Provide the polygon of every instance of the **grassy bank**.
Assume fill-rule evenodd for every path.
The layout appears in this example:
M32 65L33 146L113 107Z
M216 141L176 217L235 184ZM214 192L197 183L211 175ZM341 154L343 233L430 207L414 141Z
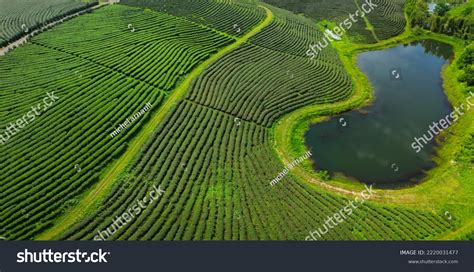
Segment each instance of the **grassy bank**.
M431 39L452 45L454 56L453 62L444 66L442 70L443 85L446 94L453 107L465 102L466 96L466 88L457 81L460 72L455 63L466 45L465 41L444 35L432 33L420 30L414 31L407 25L405 32L398 36L372 44L354 44L346 37L341 41L332 42L333 47L337 50L346 70L353 80L353 94L350 99L338 103L325 105L313 105L302 108L285 116L279 120L272 130L272 134L275 151L282 161L288 161L306 152L304 136L310 125L326 119L345 111L356 109L371 103L373 98L371 85L367 78L358 68L356 64L356 56L362 52L383 49L420 40ZM474 230L474 206L473 202L474 184L472 165L455 161L455 156L473 129L474 119L472 114L467 113L441 135L444 140L435 159L438 166L429 171L424 179L419 185L407 188L378 190L374 201L384 205L421 209L452 217L460 226L453 233L445 234L437 238L457 239ZM353 195L363 189L363 184L357 181L351 181L346 178L336 177L329 181L323 180L321 176L313 170L311 163L307 162L291 173L296 177L312 184L316 190L327 190L346 195Z

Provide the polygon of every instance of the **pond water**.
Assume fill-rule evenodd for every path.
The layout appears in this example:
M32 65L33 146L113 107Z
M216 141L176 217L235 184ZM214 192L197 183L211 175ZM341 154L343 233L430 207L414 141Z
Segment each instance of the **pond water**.
M356 110L344 113L322 122L311 125L305 136L306 145L312 152L313 165L316 170L327 170L332 176L338 174L367 183L374 183L382 187L387 186L391 187L417 183L424 177L424 173L435 165L432 159L436 154L436 140L429 141L418 153L412 145L415 137L420 138L429 130L429 126L450 114L452 108L442 88L441 68L452 56L452 50L449 45L431 40L425 40L382 50L361 53L357 57L357 65L367 76L372 85L375 97L373 103Z
M428 3L428 10L429 14L433 14L437 5L437 4L433 2L429 2L431 3Z

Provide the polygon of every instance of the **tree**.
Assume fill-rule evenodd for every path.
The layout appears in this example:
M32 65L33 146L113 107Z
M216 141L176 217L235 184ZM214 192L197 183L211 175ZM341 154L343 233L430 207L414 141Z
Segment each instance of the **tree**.
M458 67L463 68L464 68L473 64L474 62L474 47L469 47L465 49L465 50L461 55L458 61Z
M438 16L443 16L448 12L450 8L449 4L445 3L439 3L441 4L437 4L434 11Z
M462 11L461 15L465 17L466 17L472 13L473 7L468 7Z
M412 25L416 25L423 26L428 17L428 11L427 3L423 0L416 0L414 9L410 14Z
M474 86L474 69L472 66L468 66L464 69L464 73L458 78L460 80L458 81L464 82L469 86Z

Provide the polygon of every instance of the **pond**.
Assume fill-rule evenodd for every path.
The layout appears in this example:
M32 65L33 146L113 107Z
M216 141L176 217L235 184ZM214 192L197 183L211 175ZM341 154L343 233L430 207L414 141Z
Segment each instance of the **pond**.
M428 3L428 10L429 14L433 14L436 8L437 4L433 2L429 2L431 3Z
M415 138L423 137L431 125L452 112L452 108L443 90L441 75L442 66L452 58L452 50L449 45L431 40L425 40L382 50L361 53L357 57L357 65L367 76L373 88L374 100L370 105L338 115L320 123L312 124L305 135L305 143L312 152L313 165L316 170L327 170L333 177L337 175L367 183L373 183L383 187L402 186L419 182L425 175L425 171L434 167L433 158L436 154L436 140L431 140L419 150L413 147Z

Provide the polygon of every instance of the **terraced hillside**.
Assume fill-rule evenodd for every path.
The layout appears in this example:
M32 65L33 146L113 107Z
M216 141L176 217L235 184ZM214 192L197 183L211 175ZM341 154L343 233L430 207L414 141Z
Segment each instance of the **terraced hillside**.
M311 63L305 59L289 56L255 46L246 46L229 55L218 64L206 71L207 77L203 77L198 80L197 86L190 91L187 99L198 104L230 114L238 118L256 123L268 127L281 115L310 103L330 103L345 98L350 92L350 80L342 68L321 62ZM306 79L304 84L301 84L302 79Z
M300 57L308 57L306 54L310 44L313 44L323 38L322 33L314 27L314 21L311 20L302 16L296 16L292 13L288 11L274 7L271 8L277 16L272 20L271 25L256 35L251 39L252 44L269 49L289 54ZM340 65L340 61L335 50L329 47L328 47L316 56L316 60L321 60L328 63ZM296 74L294 70L291 74Z
M68 53L106 67L112 68L118 72L166 91L172 90L178 81L184 78L195 65L217 51L217 49L232 42L232 38L220 35L191 23L162 13L145 12L141 9L118 7L108 7L106 11L99 11L96 16L89 16L84 19L75 21L74 24L65 24L51 32L47 33L36 38L33 43ZM86 33L83 29L94 29ZM74 33L84 33L83 35L74 35ZM106 15L108 20L103 21Z
M169 240L234 239L304 239L309 231L322 224L328 214L343 207L347 199L317 190L295 179L286 179L284 183L272 188L268 183L283 167L275 157L269 142L269 128L279 116L293 109L312 103L324 103L341 100L351 94L352 86L335 54L330 48L325 58L310 60L287 52L299 52L298 44L272 48L258 45L253 42L264 44L263 38L272 44L271 36L277 39L274 43L292 35L322 35L300 18L281 13L274 8L275 20L283 24L302 24L302 31L287 31L275 28L274 23L265 28L247 44L226 55L206 69L190 88L187 95L156 130L139 156L116 178L113 188L97 211L59 237L63 239L97 239L99 233L107 229L111 235L108 239L164 239ZM347 224L340 226L327 235L324 239L426 239L449 230L452 226L445 218L434 214L415 210L397 209L372 204L356 212ZM158 184L166 192L125 226L120 228L112 225L114 218L124 213ZM307 86L292 85L292 78L297 82L300 78L313 79ZM296 70L303 75L292 74ZM276 30L283 35L274 35Z
M255 6L244 1L232 1L228 0L224 1L204 0L180 0L182 1L168 0L153 1L145 0L124 0L120 3L131 6L147 8L185 18L198 24L205 25L219 31L222 31L236 36L240 36L247 32L255 25L264 18L265 14L262 9L256 9Z
M403 8L405 0L371 0L370 2L378 6L374 10L367 15L369 21L374 27L374 31L378 39L382 40L401 34L404 30L406 23ZM367 1L359 0L359 5L361 5Z
M49 32L34 38L32 42L0 59L0 121L0 127L4 127L20 118L52 91L59 100L0 147L1 156L0 191L0 229L5 229L9 239L29 239L49 225L58 214L77 202L76 196L96 182L101 171L127 147L128 143L147 119L149 114L157 110L175 84L186 77L187 72L219 48L229 43L231 39L182 20L160 13L147 13L123 6L106 7L62 25ZM143 108L149 102L153 108L129 128L114 138L109 136L118 126ZM137 29L134 33L128 27L129 22L136 24Z
M303 14L317 21L327 20L337 22L338 24L348 18L349 13L355 13L358 9L358 8L355 2L351 0L318 1L302 1L280 0L265 0L265 2L283 9L291 11L298 14ZM357 20L353 25L349 31L352 39L357 41L368 42L366 43L376 42L371 32L366 29L365 21L361 20Z
M98 1L66 0L17 0L13 1L5 0L0 0L0 46L4 45L8 42L38 27L42 24L47 23L90 6L96 5Z
M119 5L107 6L76 18L34 38L31 42L0 59L0 129L14 122L44 98L46 92L54 92L60 99L0 147L0 229L8 239L96 239L101 232L109 230L108 240L255 240L259 239L304 240L309 232L322 226L328 217L345 206L350 199L311 185L290 175L273 187L269 183L285 166L278 158L272 145L272 128L283 115L308 105L320 105L344 101L354 93L354 85L335 49L329 46L311 60L305 54L309 44L324 37L312 20L267 4L262 8L257 1L234 1L188 0L178 2L169 0L124 0ZM328 240L412 240L431 239L455 229L457 222L435 212L369 202L324 236ZM112 226L116 217L126 213L158 185L165 192L122 227ZM130 116L141 110L147 102L153 105L150 111L117 136L109 137L111 133ZM346 2L334 15L344 16L351 5ZM370 36L360 28L356 34ZM50 231L61 224L59 231Z
M374 28L375 36L368 30L365 21L359 17L355 17L356 21L349 30L350 35L352 40L367 43L372 43L376 41L376 38L381 40L395 36L403 32L405 24L406 24L403 11L404 0L372 0L367 2L373 3L376 7L366 15L370 23ZM318 21L327 20L335 22L339 24L345 20L350 18L349 14L355 15L356 11L362 11L361 6L368 1L362 0L337 0L327 1L323 0L305 1L281 0L263 0L266 2L273 5L299 14L303 14Z

